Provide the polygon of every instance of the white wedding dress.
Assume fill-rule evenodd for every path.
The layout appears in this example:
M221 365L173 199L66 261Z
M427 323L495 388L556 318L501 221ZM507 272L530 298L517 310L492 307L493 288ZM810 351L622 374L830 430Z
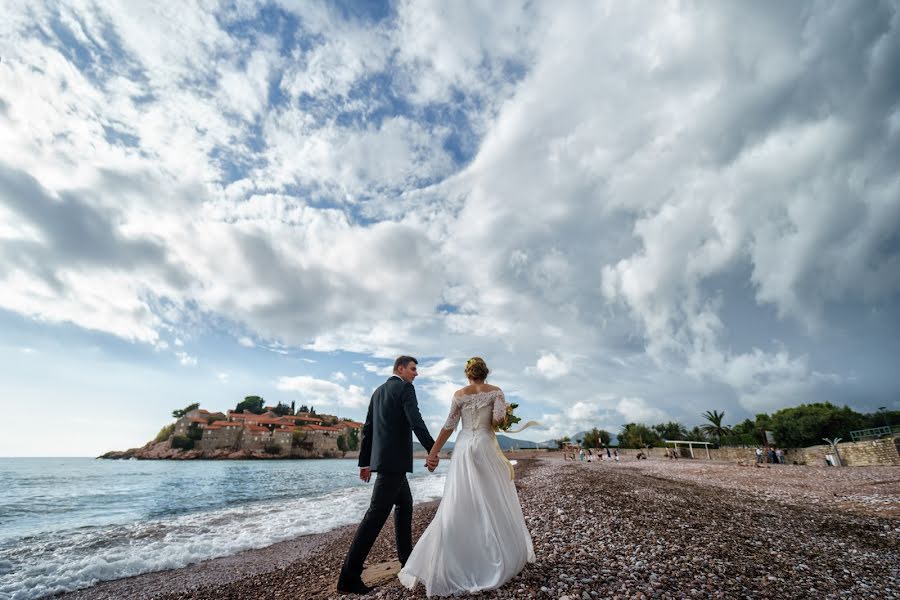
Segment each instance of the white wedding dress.
M432 521L422 535L398 577L403 585L412 590L418 582L424 583L427 596L457 595L498 588L520 572L526 563L535 561L532 540L525 523L514 484L510 477L510 467L496 443L492 422L499 422L505 414L507 406L501 389L454 396L450 414L443 428L454 430L462 417L462 429L457 438L449 467L442 500Z

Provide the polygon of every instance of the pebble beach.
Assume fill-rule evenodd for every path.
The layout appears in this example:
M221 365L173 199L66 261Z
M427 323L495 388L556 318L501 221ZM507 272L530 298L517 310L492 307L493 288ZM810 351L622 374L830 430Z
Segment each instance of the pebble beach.
M587 463L566 461L551 455L539 459L523 458L517 466L517 485L525 517L535 545L537 561L500 589L478 594L486 598L550 598L562 600L677 598L900 598L900 467L832 468L782 465L762 466L695 460L624 460ZM355 528L345 528L179 569L113 581L62 596L68 600L96 600L114 598L152 598L170 600L213 600L263 598L337 598L334 582ZM390 522L383 530L367 562L390 571L395 556ZM367 598L426 598L422 587L410 592L382 573L379 586ZM437 502L417 505L414 517L414 539L419 536L433 516Z

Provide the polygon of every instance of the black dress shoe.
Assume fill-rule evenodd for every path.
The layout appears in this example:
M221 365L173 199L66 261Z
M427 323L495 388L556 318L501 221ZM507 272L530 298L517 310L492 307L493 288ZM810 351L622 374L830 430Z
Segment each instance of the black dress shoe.
M375 588L365 585L361 580L356 582L343 582L339 581L337 585L337 591L344 594L366 594L372 591Z

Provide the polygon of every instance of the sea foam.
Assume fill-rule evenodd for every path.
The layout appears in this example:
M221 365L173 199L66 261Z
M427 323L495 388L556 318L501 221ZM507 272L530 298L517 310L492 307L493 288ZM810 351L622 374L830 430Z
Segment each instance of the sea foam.
M339 490L320 496L248 504L130 524L83 528L43 534L19 540L14 546L0 550L0 600L29 600L52 594L85 588L98 582L184 566L204 560L231 555L312 533L319 533L359 521L367 509L372 487L354 487ZM410 479L414 501L421 502L436 499L442 495L445 475Z

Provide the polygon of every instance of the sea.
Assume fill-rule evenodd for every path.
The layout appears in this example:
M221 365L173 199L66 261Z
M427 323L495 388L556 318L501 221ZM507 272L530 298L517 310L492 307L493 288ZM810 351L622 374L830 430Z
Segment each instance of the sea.
M101 460L90 458L0 458L0 600L29 600L60 592L78 590L102 581L180 567L359 522L367 507L373 486L359 480L356 459L224 461L167 461ZM409 479L415 503L438 499L443 491L448 461L444 461L432 475L417 461Z

